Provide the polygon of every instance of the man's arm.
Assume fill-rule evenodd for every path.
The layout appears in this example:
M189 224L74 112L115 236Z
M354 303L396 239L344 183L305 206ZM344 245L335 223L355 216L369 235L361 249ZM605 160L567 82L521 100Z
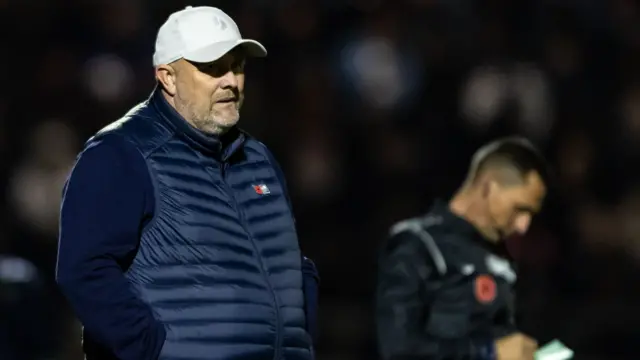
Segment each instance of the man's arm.
M514 304L509 304L508 308L496 314L495 323L493 327L493 334L496 339L500 338L514 334L518 332L518 330L514 316L513 309Z
M112 135L93 142L81 154L65 186L62 202L56 280L89 335L121 360L156 360L166 337L164 326L155 319L150 308L133 293L123 271L132 260L138 246L140 233L145 220L153 211L153 189L145 161L134 146L118 136Z
M379 347L383 360L436 359L455 359L460 358L473 359L491 358L489 345L486 349L479 344L474 344L463 335L459 338L451 337L446 339L434 337L427 332L426 323L431 315L428 310L430 303L437 295L436 282L427 281L437 275L436 270L421 240L411 233L404 231L392 237L380 267L378 283L376 309Z

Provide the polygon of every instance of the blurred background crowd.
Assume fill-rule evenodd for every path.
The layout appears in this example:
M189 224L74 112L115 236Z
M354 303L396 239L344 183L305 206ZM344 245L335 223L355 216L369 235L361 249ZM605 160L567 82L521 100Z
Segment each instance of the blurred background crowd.
M522 328L544 342L558 338L577 351L576 359L636 359L640 349L640 238L640 154L640 4L633 0L311 0L187 1L173 0L0 0L0 68L6 81L0 89L0 189L0 297L0 359L39 360L81 360L79 326L54 284L59 201L64 181L84 140L148 96L155 85L151 64L155 31L171 12L188 5L217 5L234 16L245 36L259 39L269 49L269 58L248 63L246 98L241 125L273 149L287 174L304 252L315 260L322 275L319 356L321 360L375 359L372 301L378 248L393 222L425 212L436 197L448 197L460 183L473 150L494 137L518 133L528 136L543 149L556 169L556 185L548 205L529 234L508 244L520 267L519 298ZM13 349L15 358L1 349Z

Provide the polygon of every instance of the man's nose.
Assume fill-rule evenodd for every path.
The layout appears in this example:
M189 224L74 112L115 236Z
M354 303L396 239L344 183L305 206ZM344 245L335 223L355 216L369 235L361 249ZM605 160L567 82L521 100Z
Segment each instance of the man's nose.
M236 75L233 71L229 70L231 71L226 72L220 79L220 87L225 88L236 88L238 87L238 83Z
M515 226L515 230L518 234L523 235L527 232L530 226L531 222L531 215L525 214L527 215L523 214L516 218Z

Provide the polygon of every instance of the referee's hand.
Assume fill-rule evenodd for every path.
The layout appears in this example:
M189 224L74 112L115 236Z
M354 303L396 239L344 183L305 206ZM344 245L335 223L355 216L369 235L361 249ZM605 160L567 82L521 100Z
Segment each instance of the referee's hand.
M497 340L495 345L497 360L534 360L534 354L538 347L537 341L521 333L516 333Z

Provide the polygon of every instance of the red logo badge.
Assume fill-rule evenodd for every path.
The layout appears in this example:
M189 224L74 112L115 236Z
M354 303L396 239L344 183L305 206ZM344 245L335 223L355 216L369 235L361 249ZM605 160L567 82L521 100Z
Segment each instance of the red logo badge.
M266 184L261 184L259 185L253 185L254 190L257 194L262 195L266 195L270 194L270 191Z
M497 293L497 286L495 280L491 276L487 275L478 275L475 280L475 296L478 302L485 304L491 303L495 300Z

